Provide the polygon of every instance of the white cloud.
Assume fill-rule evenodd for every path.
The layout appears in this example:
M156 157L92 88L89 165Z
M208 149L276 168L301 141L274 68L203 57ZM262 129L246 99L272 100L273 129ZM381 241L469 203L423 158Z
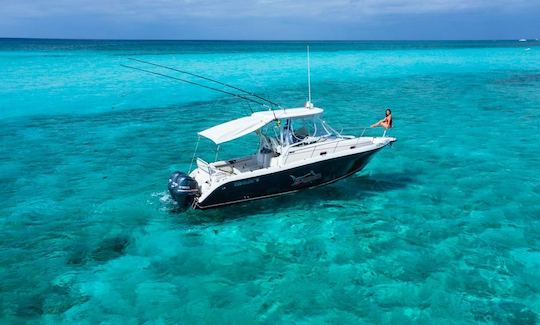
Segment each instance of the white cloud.
M412 0L337 0L331 1L285 0L223 1L215 0L156 0L152 1L144 0L81 0L77 1L63 0L52 0L48 1L34 0L9 0L0 2L0 16L13 19L40 17L55 17L73 15L94 15L119 19L124 19L148 21L167 19L173 20L185 17L196 18L209 18L218 17L222 19L251 18L270 18L277 17L304 20L309 23L310 19L324 20L354 20L392 14L454 13L471 10L514 10L525 7L539 7L540 1L536 0L531 1L521 0L508 1L500 0L434 0L430 1Z

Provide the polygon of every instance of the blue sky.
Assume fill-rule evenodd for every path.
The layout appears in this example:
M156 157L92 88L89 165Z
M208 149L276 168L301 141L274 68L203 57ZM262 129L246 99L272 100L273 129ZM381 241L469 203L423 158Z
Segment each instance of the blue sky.
M64 0L0 0L0 37L85 38L130 39L311 39L347 40L352 39L499 39L540 38L540 0L435 0L431 1L409 0L256 0L249 1L229 0Z

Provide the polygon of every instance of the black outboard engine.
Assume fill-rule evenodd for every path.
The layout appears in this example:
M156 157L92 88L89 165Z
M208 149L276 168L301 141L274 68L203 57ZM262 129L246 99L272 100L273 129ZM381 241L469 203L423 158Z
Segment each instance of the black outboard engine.
M199 194L198 185L195 179L182 172L176 171L170 175L168 183L168 189L171 196L175 201L183 207L187 207L192 204L195 197Z

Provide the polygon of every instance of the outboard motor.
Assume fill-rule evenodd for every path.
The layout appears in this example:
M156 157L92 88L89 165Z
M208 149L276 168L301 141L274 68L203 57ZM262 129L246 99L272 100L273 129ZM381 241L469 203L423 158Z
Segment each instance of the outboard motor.
M175 201L183 207L187 207L192 204L193 201L199 192L198 187L196 180L186 174L182 172L176 171L170 175L168 183L168 189L171 196Z

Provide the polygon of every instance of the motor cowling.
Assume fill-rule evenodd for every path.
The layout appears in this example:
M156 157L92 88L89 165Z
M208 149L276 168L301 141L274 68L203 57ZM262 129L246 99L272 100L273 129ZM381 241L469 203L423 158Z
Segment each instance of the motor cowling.
M195 179L194 179L185 173L177 171L170 175L168 183L168 189L170 194L173 199L182 206L186 207L192 204L194 199L199 193L198 185Z

